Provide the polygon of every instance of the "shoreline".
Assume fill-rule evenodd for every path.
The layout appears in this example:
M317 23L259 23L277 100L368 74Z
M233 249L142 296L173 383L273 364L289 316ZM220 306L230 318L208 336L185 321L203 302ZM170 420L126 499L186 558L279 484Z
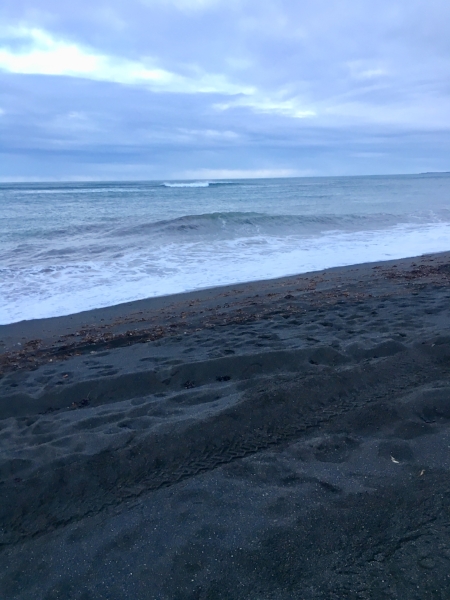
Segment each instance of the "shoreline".
M346 271L356 267L361 268L372 265L391 265L410 261L414 262L423 258L449 254L450 250L439 252L427 252L420 255L386 260L380 260L330 267L264 279L258 279L198 288L191 290L137 299L83 310L60 315L27 319L0 324L0 334L3 329L26 322L48 322L54 319L75 319L79 316L86 315L89 321L91 312L95 318L96 311L104 311L106 316L119 313L125 314L129 312L149 307L155 308L163 306L167 300L173 299L177 301L188 300L191 296L203 298L216 291L235 289L243 289L253 286L259 286L269 282L283 282L298 277L310 277L315 274L332 272L338 270Z
M340 268L143 300L66 316L0 326L0 596L18 600L95 597L176 600L272 600L337 598L446 598L450 592L450 532L448 526L450 418L450 252Z
M170 306L188 307L192 301L209 302L235 294L243 294L242 298L250 297L263 290L268 293L297 284L309 285L309 282L324 276L330 276L331 282L352 272L360 271L364 274L371 269L378 268L389 269L395 265L402 269L411 269L413 265L437 261L446 263L450 256L450 250L445 252L431 253L413 257L353 264L275 278L211 287L181 293L146 298L104 307L96 308L65 315L36 319L26 320L0 325L0 352L9 351L25 339L41 338L46 341L64 332L74 333L81 328L88 328L104 322L106 326L113 327L115 323L134 315L133 324L137 325L141 315L150 314Z

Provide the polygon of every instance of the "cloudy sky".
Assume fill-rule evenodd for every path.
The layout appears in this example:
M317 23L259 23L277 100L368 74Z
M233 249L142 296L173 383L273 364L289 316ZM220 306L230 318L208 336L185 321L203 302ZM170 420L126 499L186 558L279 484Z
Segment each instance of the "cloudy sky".
M78 0L1 0L0 13L0 180L164 179L400 173L450 170L450 3L446 0Z

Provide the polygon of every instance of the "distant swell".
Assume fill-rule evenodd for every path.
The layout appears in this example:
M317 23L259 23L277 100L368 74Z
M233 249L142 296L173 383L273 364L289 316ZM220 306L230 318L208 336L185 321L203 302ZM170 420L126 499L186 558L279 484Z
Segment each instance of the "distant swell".
M235 182L219 181L200 181L196 182L179 182L181 183L173 182L166 182L162 184L163 187L174 188L202 188L211 186L226 185L239 185Z

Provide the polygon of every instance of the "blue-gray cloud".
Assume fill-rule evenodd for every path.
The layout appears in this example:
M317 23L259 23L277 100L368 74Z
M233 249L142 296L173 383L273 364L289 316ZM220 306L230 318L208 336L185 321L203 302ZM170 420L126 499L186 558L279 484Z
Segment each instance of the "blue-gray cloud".
M55 0L41 0L38 10L30 0L4 0L0 9L0 151L2 155L0 178L63 178L67 177L150 178L212 176L221 172L243 174L325 174L449 170L450 124L450 45L448 33L450 6L442 1L356 3L349 0L312 2L236 0L150 0L62 3Z

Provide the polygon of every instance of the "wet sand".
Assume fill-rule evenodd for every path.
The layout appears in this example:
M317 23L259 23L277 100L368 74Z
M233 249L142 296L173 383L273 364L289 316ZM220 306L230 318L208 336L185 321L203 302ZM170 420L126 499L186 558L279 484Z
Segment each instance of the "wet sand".
M449 599L450 584L450 252L402 260L334 269L322 272L141 301L64 317L0 326L0 599L165 599L170 600L303 599Z

